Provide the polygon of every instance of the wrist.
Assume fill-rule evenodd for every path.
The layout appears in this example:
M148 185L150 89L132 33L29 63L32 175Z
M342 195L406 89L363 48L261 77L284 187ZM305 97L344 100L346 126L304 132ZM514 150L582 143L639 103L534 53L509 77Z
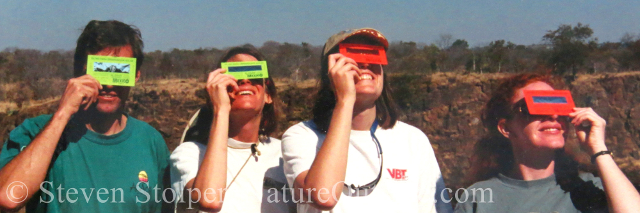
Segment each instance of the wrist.
M590 148L589 153L592 156L597 153L604 151L608 151L608 147L607 149L606 145L602 145L600 146L595 146Z
M214 110L213 110L215 115L224 114L224 113L228 114L230 111L230 105L222 105L218 106L214 106Z
M68 121L74 113L67 111L69 110L60 109L59 110L55 112L52 118L52 120L63 120Z
M596 162L597 158L603 155L608 155L612 157L613 157L613 153L610 151L600 151L596 153L591 156L591 160L592 164L596 164Z

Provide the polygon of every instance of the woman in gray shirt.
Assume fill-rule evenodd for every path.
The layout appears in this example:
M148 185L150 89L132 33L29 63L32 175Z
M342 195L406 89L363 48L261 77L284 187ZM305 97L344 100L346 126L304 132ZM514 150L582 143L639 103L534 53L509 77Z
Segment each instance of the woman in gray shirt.
M617 166L605 144L605 131L606 121L590 108L573 108L573 112L567 116L551 115L533 115L529 113L524 97L523 90L554 90L549 76L530 74L521 74L506 79L498 87L487 104L483 113L483 123L490 133L477 143L471 173L474 184L459 197L455 212L609 212L637 212L640 208L640 196L635 188ZM599 173L600 179L589 173L579 173L576 162L564 152L565 140L570 126L574 126L578 140L583 149L592 156L592 160Z

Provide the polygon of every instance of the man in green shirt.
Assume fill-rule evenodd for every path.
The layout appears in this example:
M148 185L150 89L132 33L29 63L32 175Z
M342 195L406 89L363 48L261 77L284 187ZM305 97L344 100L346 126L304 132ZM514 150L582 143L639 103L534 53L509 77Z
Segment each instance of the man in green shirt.
M13 211L26 205L27 212L160 212L163 201L171 203L171 198L163 197L163 179L168 163L169 152L161 135L151 126L124 113L124 106L132 87L102 85L93 77L86 74L87 55L95 55L136 58L139 70L143 61L143 44L139 30L131 26L118 21L94 21L89 22L78 39L74 59L74 78L70 79L62 96L57 110L54 114L35 117L27 120L11 132L0 153L0 209ZM141 73L137 69L136 81Z

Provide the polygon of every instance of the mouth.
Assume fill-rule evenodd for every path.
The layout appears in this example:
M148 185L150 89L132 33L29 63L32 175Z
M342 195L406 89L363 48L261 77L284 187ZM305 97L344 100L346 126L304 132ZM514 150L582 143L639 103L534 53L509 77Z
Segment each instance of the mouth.
M240 91L237 93L239 96L246 95L254 95L254 92L249 90L243 90L245 91Z
M562 125L558 124L553 124L555 125L546 125L539 129L539 131L546 133L561 133L563 132L563 128Z
M369 74L363 74L359 76L359 80L372 80L373 78L373 76Z
M103 93L99 94L99 97L98 98L104 101L113 101L118 98L117 94L113 92L109 92L111 93Z

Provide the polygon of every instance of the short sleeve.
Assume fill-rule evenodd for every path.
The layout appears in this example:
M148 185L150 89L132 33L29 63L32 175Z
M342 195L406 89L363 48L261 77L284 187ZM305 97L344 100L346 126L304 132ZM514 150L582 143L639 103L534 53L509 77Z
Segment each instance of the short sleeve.
M315 158L319 141L324 139L324 135L319 139L320 134L311 129L316 126L310 121L306 121L297 124L289 128L284 134L282 138L282 151L284 163L284 171L288 184L292 187L295 180L298 175L303 172L309 170Z
M21 152L25 147L29 145L36 136L44 127L51 117L50 115L43 115L35 118L27 119L20 125L10 132L9 137L4 143L2 149L0 153L0 169L4 167L7 164Z
M196 177L199 168L203 158L206 150L206 146L202 144L194 142L185 142L178 146L173 152L170 156L170 162L171 184L173 191L176 192L178 200L181 198L181 195L187 182Z

